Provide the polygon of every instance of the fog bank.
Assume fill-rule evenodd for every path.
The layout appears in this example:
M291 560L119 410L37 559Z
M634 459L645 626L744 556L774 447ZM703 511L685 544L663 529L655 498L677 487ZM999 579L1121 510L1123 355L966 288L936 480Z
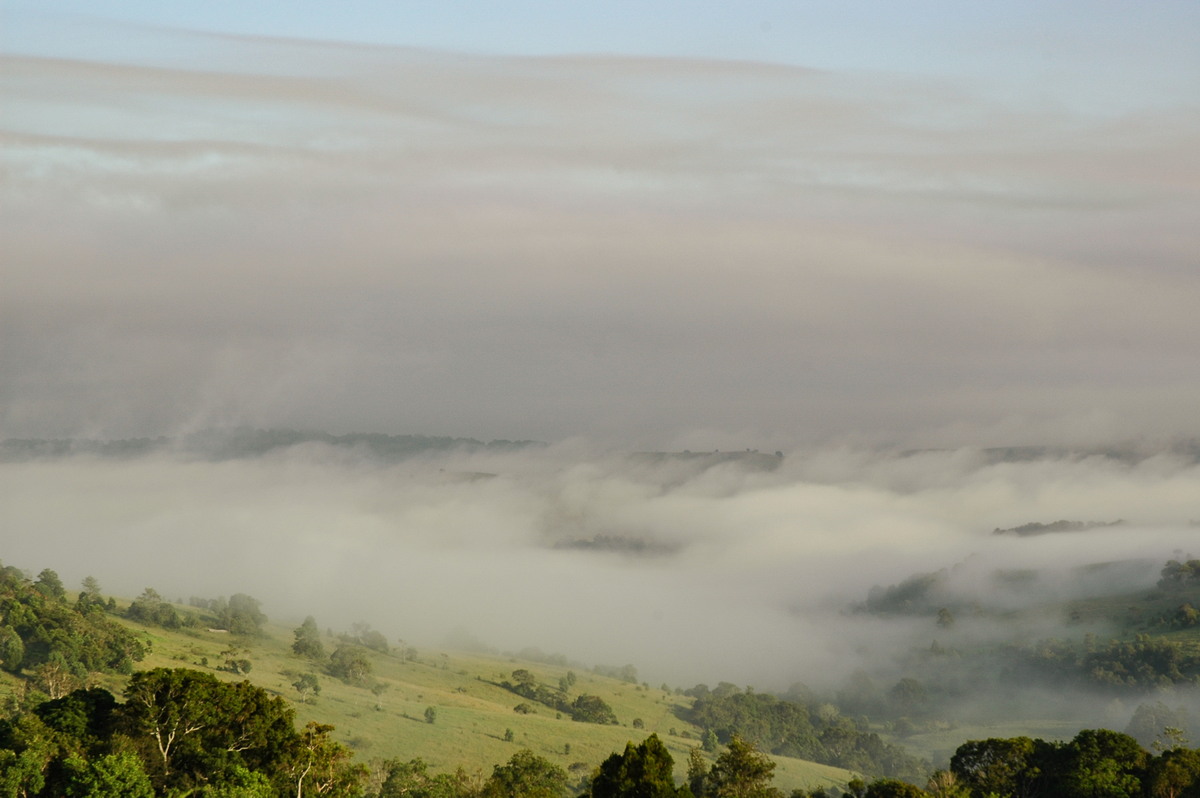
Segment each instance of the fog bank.
M118 460L78 457L0 463L0 558L26 569L54 568L70 586L93 574L108 592L131 597L151 585L170 598L251 593L275 620L292 623L309 614L336 630L364 620L394 638L438 646L457 628L505 651L533 645L587 663L636 664L643 679L682 685L725 680L770 689L801 681L817 686L833 686L850 671L946 635L927 618L883 618L847 612L873 588L944 568L953 599L1013 610L1080 596L1150 588L1164 560L1198 550L1200 469L1194 461L1163 455L1134 463L1096 457L993 463L970 451L885 454L863 450L814 450L789 454L774 470L678 457L650 459L591 452L576 442L532 451L433 454L390 464L340 448L308 443L255 458L212 461L168 455ZM1061 519L1127 522L1118 526L1030 537L991 534L993 529ZM1055 615L1027 625L1030 637L1062 633L1065 618ZM1038 577L1014 590L995 574L1006 569L1036 569ZM986 639L988 626L961 621L957 635ZM1096 577L1078 567L1136 560Z

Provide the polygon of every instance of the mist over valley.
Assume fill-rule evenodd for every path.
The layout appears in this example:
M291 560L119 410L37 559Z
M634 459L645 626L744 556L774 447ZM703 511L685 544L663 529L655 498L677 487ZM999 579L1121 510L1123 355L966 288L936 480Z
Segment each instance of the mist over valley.
M682 685L727 682L783 693L798 683L833 696L857 672L883 693L902 677L917 678L933 694L945 688L960 719L1017 718L1031 702L1042 712L1084 725L1131 713L1135 706L1082 681L1050 703L1036 692L1054 682L1003 680L1020 662L996 663L997 647L1116 637L1170 622L1163 606L1130 607L1152 592L1167 560L1187 560L1196 542L1200 466L1186 448L1138 456L1066 451L1033 458L978 450L902 452L845 447L792 452L626 453L593 449L580 442L541 444L377 436L374 448L360 438L243 430L168 441L128 455L131 444L5 442L3 528L22 532L5 540L5 563L51 564L70 583L95 575L113 594L135 596L148 585L171 597L253 594L271 618L299 619L311 613L335 629L366 622L392 639L437 646L470 642L498 653L540 649L586 665L633 663L644 680ZM989 650L987 676L997 694L962 687L963 670L928 660L929 649L953 649L958 660ZM1068 523L1039 535L996 534L1030 524L1033 519L1124 519L1120 522Z

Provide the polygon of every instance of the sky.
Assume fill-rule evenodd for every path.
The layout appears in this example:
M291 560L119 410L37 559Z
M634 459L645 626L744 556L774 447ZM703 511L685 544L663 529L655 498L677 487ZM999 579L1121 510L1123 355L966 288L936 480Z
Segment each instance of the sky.
M749 2L407 3L373 2L2 2L0 25L0 437L133 437L233 425L560 441L581 438L629 448L786 448L812 442L855 441L923 446L1063 444L1199 435L1200 273L1200 6L1193 2Z

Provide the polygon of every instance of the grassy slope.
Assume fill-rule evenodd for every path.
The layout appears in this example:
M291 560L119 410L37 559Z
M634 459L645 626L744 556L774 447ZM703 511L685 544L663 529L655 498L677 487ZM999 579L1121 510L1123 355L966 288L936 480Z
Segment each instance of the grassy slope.
M556 685L569 668L461 652L421 650L415 661L403 661L397 656L370 652L375 678L389 687L378 699L369 689L348 686L291 652L291 628L271 627L264 638L250 639L205 631L173 632L117 619L149 640L153 652L137 667L191 667L234 682L245 678L294 704L299 725L311 720L334 725L335 738L353 748L361 762L379 758L424 759L436 772L450 771L459 766L486 774L524 747L570 770L573 781L627 744L657 732L675 759L677 779L683 780L689 749L698 744L701 730L678 718L673 711L691 703L689 698L575 669L577 680L569 695L585 693L601 696L613 709L621 725L607 726L575 722L540 704L532 704L536 714L520 715L512 708L526 700L496 685L518 668L529 669L543 684ZM775 785L786 793L795 788L844 783L855 775L839 768L785 757L776 757ZM292 683L303 670L319 673L321 695L308 703L300 703ZM226 659L220 653L234 644L253 665L247 677L214 669ZM125 683L122 677L102 676L97 683L120 696ZM436 722L427 724L423 716L427 707L436 707ZM631 727L635 717L644 721L644 730ZM504 742L506 728L513 730L514 742ZM10 681L0 684L0 693L12 690ZM332 650L336 641L326 637L326 648Z

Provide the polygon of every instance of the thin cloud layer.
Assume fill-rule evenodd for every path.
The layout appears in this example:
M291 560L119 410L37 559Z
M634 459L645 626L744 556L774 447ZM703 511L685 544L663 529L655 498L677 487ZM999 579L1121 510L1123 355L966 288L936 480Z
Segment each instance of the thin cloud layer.
M855 437L917 443L1040 443L1057 438L1195 435L1197 314L1195 146L1200 123L1192 107L1109 119L987 102L967 85L719 61L588 57L509 58L140 31L171 54L120 64L8 56L3 63L3 293L0 297L0 435L13 436L155 434L222 423L557 440L580 434L633 446L784 446L807 440Z

